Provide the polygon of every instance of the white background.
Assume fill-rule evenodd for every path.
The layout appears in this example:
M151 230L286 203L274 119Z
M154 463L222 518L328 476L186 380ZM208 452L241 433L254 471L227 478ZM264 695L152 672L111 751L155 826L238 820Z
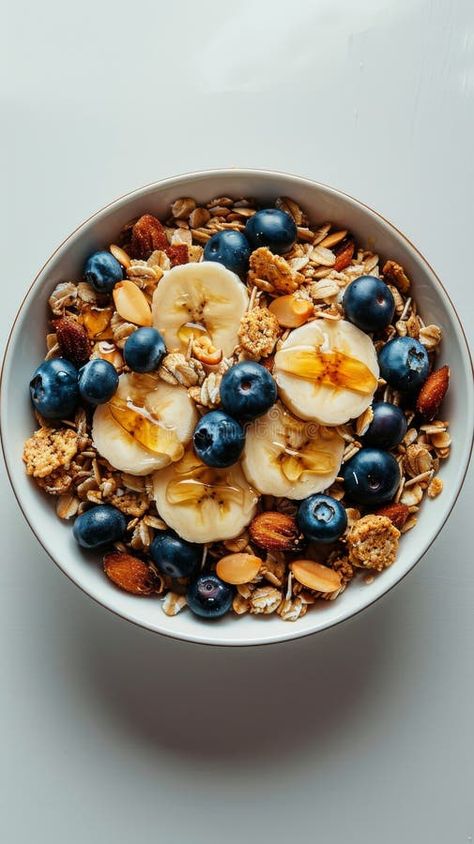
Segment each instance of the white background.
M441 537L414 572L395 591L354 621L295 644L229 651L174 644L118 620L81 594L48 560L24 523L2 472L0 595L1 839L7 843L163 841L169 844L257 841L295 841L452 844L472 841L473 645L472 474ZM56 245L85 217L116 196L142 184L186 170L233 165L287 170L330 183L366 201L398 225L424 252L447 286L473 342L473 196L474 7L471 0L259 0L180 2L9 2L0 55L4 67L1 108L3 153L1 323L2 343L27 286Z

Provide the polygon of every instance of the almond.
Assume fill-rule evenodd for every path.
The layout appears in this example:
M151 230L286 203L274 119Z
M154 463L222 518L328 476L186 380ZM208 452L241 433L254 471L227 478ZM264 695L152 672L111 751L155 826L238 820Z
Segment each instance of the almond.
M78 366L82 365L88 361L90 352L90 343L88 338L86 329L73 316L65 316L53 322L56 333L60 352L62 356Z
M355 243L353 238L349 235L342 240L333 251L335 252L336 260L333 265L332 269L337 272L341 271L349 266L353 257L355 249Z
M218 561L216 568L216 572L219 578L225 582L230 584L237 585L248 583L253 580L258 573L263 562L261 558L247 553L234 553L225 556Z
M116 284L113 290L113 297L116 309L119 316L126 321L141 326L152 326L152 320L151 308L142 290L133 282L129 280L125 280Z
M249 527L249 533L252 540L259 546L269 551L289 551L296 550L299 546L301 542L301 535L295 519L291 516L278 512L270 511L259 514L254 518Z
M391 503L377 510L375 514L376 515L384 516L390 519L392 523L396 528L401 529L407 520L410 513L409 508L406 504L398 503Z
M166 250L169 245L165 231L159 220L151 214L145 214L139 218L133 226L130 248L129 250L131 257L139 259L147 260L153 251L158 250Z
M421 414L426 420L431 420L435 417L446 394L449 386L450 371L448 366L443 366L442 368L431 373L422 387L418 396L416 407L417 412Z
M114 584L125 591L136 595L147 596L152 594L155 590L153 580L153 575L149 567L140 559L124 552L113 552L105 556L103 561L105 574Z
M336 571L315 561L301 559L290 564L290 568L296 580L304 586L314 591L325 593L330 593L335 591L341 587L342 583L341 575Z

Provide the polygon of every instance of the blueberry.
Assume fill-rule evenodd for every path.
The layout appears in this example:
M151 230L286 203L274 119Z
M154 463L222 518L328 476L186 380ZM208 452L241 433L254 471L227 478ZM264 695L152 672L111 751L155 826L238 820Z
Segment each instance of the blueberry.
M243 450L245 441L245 433L240 423L223 411L217 410L205 414L197 424L193 436L193 443L196 454L205 464L215 468L225 468L237 462Z
M382 377L394 388L404 391L414 390L422 386L428 375L429 369L429 359L426 349L418 340L408 337L397 337L386 344L382 349L379 355L380 372Z
M90 361L79 370L79 389L81 397L86 401L93 405L101 404L109 401L116 392L119 380L117 371L111 363L102 359L98 358Z
M285 212L274 208L269 208L257 212L248 219L245 229L245 233L253 248L268 247L273 253L282 254L288 252L295 242L297 235L296 225L292 217Z
M111 253L107 251L98 251L89 256L85 264L83 273L85 281L91 284L94 289L100 293L111 293L116 283L124 279L123 269L121 265Z
M220 394L223 409L232 416L244 422L250 421L263 414L274 404L277 398L277 389L275 381L269 371L261 365L252 361L245 361L232 366L223 376L220 388Z
M150 372L158 368L162 359L166 353L166 347L161 335L156 329L149 327L144 327L136 329L127 339L124 348L124 355L125 361L132 371L143 373Z
M173 531L160 531L156 536L150 547L150 554L158 569L164 574L174 578L189 577L196 573L202 558L202 546L185 541Z
M223 582L217 575L209 573L201 575L190 584L187 594L187 602L191 611L197 615L206 618L217 618L222 616L230 610L234 595L234 589L229 585Z
M407 421L404 413L398 406L385 402L377 402L372 406L373 414L373 418L363 438L364 444L368 446L373 446L384 449L389 449L393 448L401 442L407 430Z
M77 517L74 524L73 533L75 539L81 547L91 549L122 540L125 534L127 525L126 517L116 508L110 505L97 505Z
M374 276L362 276L353 281L347 288L343 298L343 302L346 318L360 329L366 332L380 331L389 325L393 318L395 310L395 302L392 294L386 283Z
M207 243L204 249L204 260L218 262L222 264L228 269L241 276L245 275L248 269L249 261L252 249L247 239L244 234L238 231L230 230L223 230L213 235Z
M340 502L329 496L321 494L313 494L301 502L298 509L297 520L300 529L308 540L325 543L335 542L342 536L347 526L347 517L346 510Z
M57 419L70 417L74 413L79 399L78 372L72 363L62 358L54 358L44 362L37 368L29 385L31 398L34 406L45 418Z
M389 452L374 448L361 448L351 460L342 467L342 474L347 495L356 502L365 505L377 505L385 503L393 499L400 481L400 469L397 461Z

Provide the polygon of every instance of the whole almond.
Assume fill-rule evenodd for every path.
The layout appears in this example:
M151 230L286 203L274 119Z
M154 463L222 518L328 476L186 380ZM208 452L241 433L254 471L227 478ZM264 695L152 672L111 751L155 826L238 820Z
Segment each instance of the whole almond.
M449 386L450 371L448 366L444 366L438 370L432 372L427 379L421 389L417 399L416 409L426 420L431 420L435 417L446 394Z
M149 567L140 559L124 552L113 552L105 556L103 561L105 574L114 584L125 591L135 595L146 596L151 595L154 591L153 575Z
M392 503L380 508L376 511L375 515L385 516L388 517L396 528L401 529L406 522L410 513L409 508L406 504L398 503Z
M294 551L300 546L302 537L294 517L283 513L272 511L259 514L254 518L249 527L249 533L252 540L259 546L269 551Z
M90 351L90 344L86 329L73 316L65 316L53 322L56 333L61 356L67 359L77 366L83 365L89 359Z
M133 282L129 280L125 280L116 284L113 290L113 297L116 309L119 316L126 321L141 326L152 326L152 320L151 308L142 290Z
M290 568L296 580L304 586L312 590L324 593L330 593L339 589L342 584L342 579L340 573L315 561L301 559L290 564Z

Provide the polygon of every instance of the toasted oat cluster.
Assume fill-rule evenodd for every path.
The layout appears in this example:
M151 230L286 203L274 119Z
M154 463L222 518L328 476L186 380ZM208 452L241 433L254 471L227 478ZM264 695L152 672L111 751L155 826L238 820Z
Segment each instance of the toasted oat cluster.
M45 362L64 359L78 369L91 360L108 361L120 376L116 396L97 407L80 397L72 413L53 419L34 410L39 427L25 443L23 457L28 475L47 493L56 497L56 512L61 519L77 519L97 507L110 506L124 516L125 534L102 550L104 570L113 585L139 597L160 597L161 611L172 616L185 609L204 601L196 583L204 573L219 602L236 615L279 615L283 621L298 621L313 604L338 598L356 576L369 583L395 561L401 536L415 527L422 500L440 495L443 485L437 470L450 453L448 422L438 416L449 383L449 368L437 364L443 329L424 322L411 291L411 280L402 266L363 247L350 232L326 222L312 222L294 200L282 196L275 205L293 221L296 236L288 249L255 244L232 295L232 315L224 314L222 300L210 315L207 297L191 306L185 274L176 275L176 301L189 309L189 319L175 329L174 314L162 315L171 299L163 294L176 268L202 264L206 245L218 232L244 232L259 208L251 199L218 197L201 206L186 196L173 202L166 221L147 214L127 225L107 249L123 276L111 291L97 289L85 277L59 281L49 297L49 329L45 337ZM242 423L247 441L242 457L227 470L207 464L192 452L191 434L205 414L222 408L221 383L234 366L246 361L260 362L278 386L278 402L261 418ZM380 402L397 408L405 427L396 444L381 446L398 481L381 502L371 492L370 446L369 437ZM361 330L343 295L351 283L366 276L381 283L394 307L390 320L381 330ZM137 330L154 326L163 334L167 350L153 371L140 374L126 363L127 343ZM397 387L398 358L383 351L397 338L412 338L427 356L422 388ZM195 550L192 575L160 564L170 528ZM394 376L384 380L376 363L385 356ZM119 436L123 435L114 460L108 448ZM310 506L317 496L326 497L317 513ZM322 520L322 539L318 542L316 516ZM359 473L365 473L366 492L361 494ZM170 406L181 420L175 424L168 417ZM206 518L215 531L206 534Z

